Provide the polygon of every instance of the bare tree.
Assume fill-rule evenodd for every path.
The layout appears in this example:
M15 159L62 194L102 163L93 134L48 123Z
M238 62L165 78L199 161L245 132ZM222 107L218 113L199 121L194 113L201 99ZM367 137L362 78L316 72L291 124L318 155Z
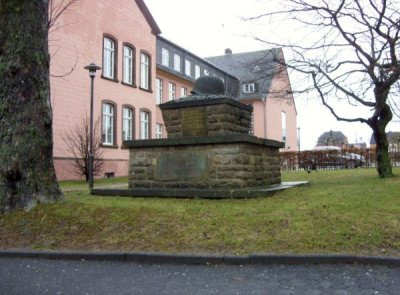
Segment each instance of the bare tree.
M53 32L60 28L70 24L66 23L60 24L56 22L61 16L64 13L75 5L80 1L78 0L49 0L49 4L48 24L47 24L49 32L49 43L56 40L50 38ZM52 73L50 76L54 78L62 78L67 76L71 74L75 69L77 65L78 61L78 51L75 47L75 56L76 56L74 64L72 65L70 69L60 74L56 74ZM52 60L57 53L58 49L50 58Z
M49 8L48 19L48 29L50 30L55 24L61 15L72 6L76 4L79 0L49 0L48 3Z
M89 179L88 158L89 160L89 137L90 133L89 128L89 119L86 115L80 123L76 125L63 135L63 141L67 147L69 152L73 155L73 165L76 172L80 175L85 176L86 181L90 180ZM93 154L94 158L93 163L93 175L99 175L103 166L101 143L100 125L97 120L94 127L93 133Z
M291 58L283 62L285 66L299 73L306 75L312 86L297 90L303 92L316 91L324 106L326 106L336 119L340 121L365 123L372 129L377 145L377 171L381 178L393 176L388 150L388 143L386 133L386 127L393 117L393 111L398 111L399 104L398 95L400 71L399 54L400 45L399 41L400 27L400 2L396 0L339 0L335 1L321 0L285 0L281 9L253 17L251 20L270 19L290 20L309 33L300 40L285 44L259 38L263 43L288 49L292 54ZM336 101L344 102L350 106L358 106L353 116L345 115L336 108L332 102L333 98ZM361 116L360 108L365 108L369 111L367 116ZM282 63L282 58L276 61Z

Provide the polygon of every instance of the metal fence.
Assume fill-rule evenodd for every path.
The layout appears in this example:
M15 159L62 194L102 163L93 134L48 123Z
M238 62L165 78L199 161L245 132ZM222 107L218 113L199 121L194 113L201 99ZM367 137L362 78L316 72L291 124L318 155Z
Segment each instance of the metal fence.
M281 164L282 170L294 170L303 169L307 170L328 169L338 169L364 167L376 167L376 154L375 149L365 149L347 148L349 149L335 150L317 150L294 152L285 151L280 153L281 157ZM389 152L391 161L393 167L400 167L400 150L394 150Z

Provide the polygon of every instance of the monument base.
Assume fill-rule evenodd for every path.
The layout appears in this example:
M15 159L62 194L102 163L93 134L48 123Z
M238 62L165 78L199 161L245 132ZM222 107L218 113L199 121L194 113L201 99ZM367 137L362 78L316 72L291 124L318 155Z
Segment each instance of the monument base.
M267 140L244 134L236 134L232 135L176 138L170 139L140 140L125 142L125 147L130 149L129 178L129 189L224 189L228 190L232 189L267 186L281 183L281 178L279 148L283 146L281 142Z
M302 181L298 182L285 182L265 187L258 187L239 189L144 189L132 188L128 189L120 188L100 188L91 190L91 195L102 196L108 196L113 197L117 196L126 197L152 198L156 197L161 198L187 198L192 199L196 198L213 199L230 199L247 198L266 197L271 196L276 192L286 189L307 184L307 181Z

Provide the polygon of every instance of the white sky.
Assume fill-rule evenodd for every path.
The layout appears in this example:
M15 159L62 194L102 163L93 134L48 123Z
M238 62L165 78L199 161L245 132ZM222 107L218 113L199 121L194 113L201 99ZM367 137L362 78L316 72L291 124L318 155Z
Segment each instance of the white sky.
M277 0L166 0L144 0L162 31L162 36L201 57L223 55L226 48L230 48L235 53L268 49L266 45L254 40L251 36L256 36L262 39L275 39L280 42L301 36L301 28L290 27L291 23L267 23L266 21L261 24L242 20L243 17L256 15L269 10ZM298 113L297 123L301 130L301 149L312 149L315 145L319 136L324 132L329 130L342 131L347 137L350 143L359 142L364 142L368 144L372 133L371 129L365 124L338 122L317 99L311 99L304 96L294 96ZM395 117L396 122L391 123L386 130L391 131L400 131L400 119ZM359 111L346 107L342 107L343 112L352 114ZM295 76L290 75L292 86L296 87Z

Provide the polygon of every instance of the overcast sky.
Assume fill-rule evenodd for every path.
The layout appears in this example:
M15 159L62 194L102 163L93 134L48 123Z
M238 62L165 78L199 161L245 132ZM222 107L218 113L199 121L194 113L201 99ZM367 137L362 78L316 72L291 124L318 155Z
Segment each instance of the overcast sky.
M282 42L302 35L302 28L292 27L290 23L271 23L267 21L260 23L242 20L244 18L257 15L274 7L275 0L243 0L239 1L225 0L170 0L166 1L160 0L144 0L162 31L162 36L201 57L223 55L226 48L232 49L233 53L261 50L270 48L261 42L253 40L253 35L263 39L269 38ZM350 143L363 142L369 143L372 132L370 128L364 124L339 122L321 105L320 100L298 95L294 97L298 114L297 123L301 131L301 149L312 149L315 145L319 135L328 130L341 131L348 137ZM399 118L395 118L396 122L390 124L387 130L400 131ZM341 106L343 112L353 113L358 111ZM295 75L290 75L291 83L295 86L297 81Z

